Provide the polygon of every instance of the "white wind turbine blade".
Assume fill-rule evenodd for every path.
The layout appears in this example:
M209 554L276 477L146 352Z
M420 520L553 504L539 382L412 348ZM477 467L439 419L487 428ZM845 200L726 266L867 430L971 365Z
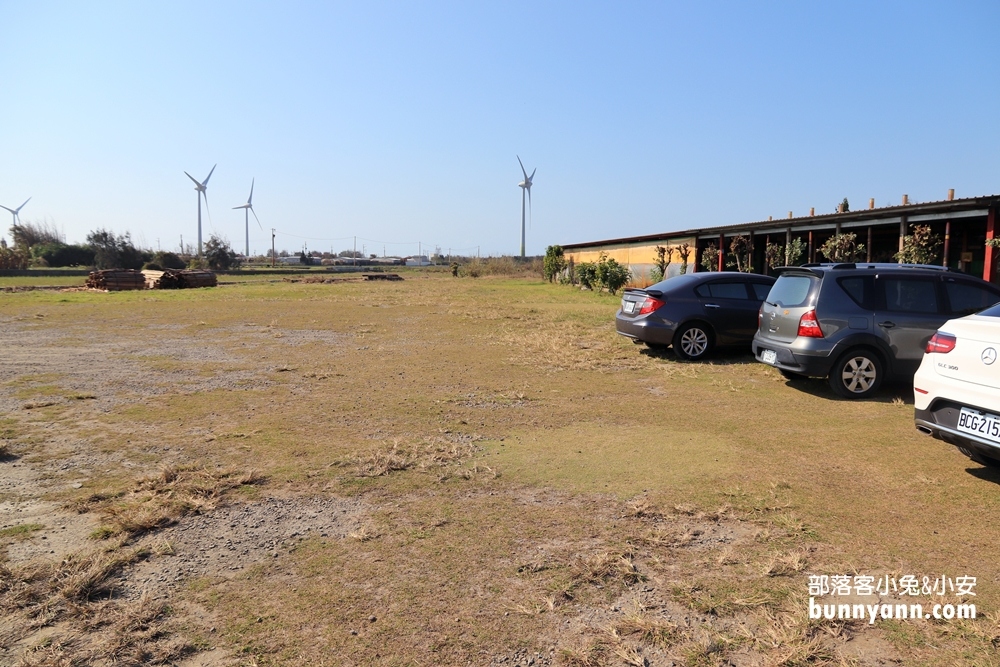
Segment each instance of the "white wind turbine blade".
M201 184L203 187L207 187L208 182L214 170L217 166L217 164L213 166L208 175Z
M7 211L12 213L12 214L16 215L18 213L13 209L9 208L5 206L0 205L0 208L2 208Z
M528 176L524 167L523 168L523 164L520 159L518 155L517 157L518 161L524 175L525 182L527 183L529 180Z
M250 193L247 204L251 206L252 209L252 199L255 179L252 179L252 181Z
M258 217L252 207L253 206L248 206L248 207L250 211L254 216L257 221L262 232L264 230L263 229Z
M187 172L185 171L185 175L193 182L195 183L196 187L196 189L200 190L202 186L202 184L193 177Z
M209 205L207 199L207 190L200 190L200 196L203 196L205 204L206 210L207 215L208 214L210 226L212 224L211 213L210 215Z
M16 211L14 212L19 214L19 211L31 200L30 196L21 206L17 207Z

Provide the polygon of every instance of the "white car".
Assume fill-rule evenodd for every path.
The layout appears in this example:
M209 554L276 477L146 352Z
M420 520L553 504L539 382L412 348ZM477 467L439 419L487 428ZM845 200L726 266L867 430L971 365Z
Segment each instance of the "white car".
M979 313L948 321L929 340L920 366L914 378L915 426L922 432L954 445L973 460L984 465L1000 468L1000 339L1000 303Z

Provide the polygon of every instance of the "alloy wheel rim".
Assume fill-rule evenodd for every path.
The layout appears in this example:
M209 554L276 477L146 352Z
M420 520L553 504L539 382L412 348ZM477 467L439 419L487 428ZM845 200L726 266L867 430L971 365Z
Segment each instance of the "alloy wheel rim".
M697 357L704 353L707 348L708 342L707 335L701 329L693 328L684 332L680 343L685 354L692 357Z
M852 393L863 393L871 388L875 381L877 375L875 366L871 359L864 357L856 357L851 359L845 364L842 375L842 381L845 387Z

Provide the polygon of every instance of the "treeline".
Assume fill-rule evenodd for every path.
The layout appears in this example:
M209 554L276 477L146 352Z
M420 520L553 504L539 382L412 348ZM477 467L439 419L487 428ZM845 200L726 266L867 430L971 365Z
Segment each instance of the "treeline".
M0 239L0 269L26 269L30 267L60 268L65 267L83 267L101 269L150 269L155 270L197 268L209 268L215 270L228 270L240 266L239 258L225 239L212 235L204 247L204 257L182 257L174 252L145 250L137 247L132 240L130 233L117 234L105 229L98 229L88 233L85 244L67 244L54 226L44 223L27 222L13 225L9 230L14 246L8 246L5 239Z

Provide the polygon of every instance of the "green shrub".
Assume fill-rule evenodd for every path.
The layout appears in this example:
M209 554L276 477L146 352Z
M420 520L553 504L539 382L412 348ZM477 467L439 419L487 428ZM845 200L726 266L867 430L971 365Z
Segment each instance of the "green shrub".
M596 267L596 275L600 286L607 289L611 294L615 294L621 289L626 286L631 279L631 272L629 268L619 263L612 258L607 257L602 253Z
M50 242L36 245L31 248L31 255L36 264L48 267L91 266L94 262L95 252L92 248L78 245L68 245L58 242Z
M583 287L589 289L595 289L600 285L597 276L597 265L592 262L582 262L576 266L576 274L577 282Z
M159 270L172 269L182 269L186 268L186 264L184 260L180 258L177 254L167 251L157 251L153 256L151 261L163 268Z
M566 265L563 248L558 245L547 246L545 257L543 261L543 276L547 281L551 282L565 269Z

